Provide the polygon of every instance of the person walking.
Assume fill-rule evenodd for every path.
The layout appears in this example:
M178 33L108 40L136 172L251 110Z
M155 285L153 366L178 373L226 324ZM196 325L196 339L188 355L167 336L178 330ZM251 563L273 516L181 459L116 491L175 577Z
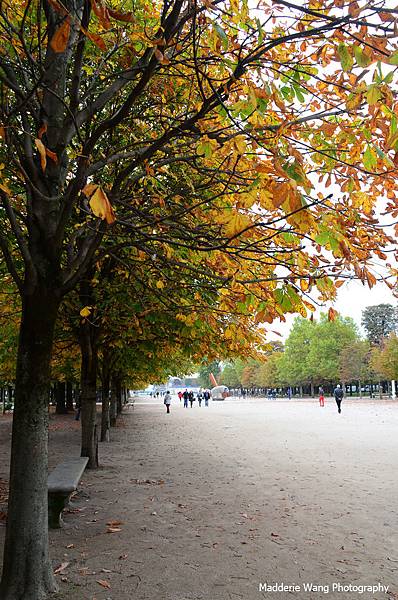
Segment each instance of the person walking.
M164 403L166 407L167 413L168 414L170 413L171 397L169 390L168 392L167 390L164 399Z
M184 408L187 408L188 406L189 393L188 392L186 388L184 392L183 391L184 404Z
M337 384L337 385L334 391L334 395L338 409L338 413L341 413L341 403L343 399L344 395L344 392L340 384Z
M191 409L193 407L193 403L195 400L194 392L192 391L190 391L189 394L189 400Z
M182 394L181 389L178 393L178 396L181 403L181 400L183 396L183 392Z
M199 407L201 407L202 399L202 394L200 391L197 396L198 402Z
M324 391L322 387L319 387L319 401L320 407L324 407Z
M210 392L207 390L206 389L204 393L203 396L204 394L205 406L207 407L209 406Z

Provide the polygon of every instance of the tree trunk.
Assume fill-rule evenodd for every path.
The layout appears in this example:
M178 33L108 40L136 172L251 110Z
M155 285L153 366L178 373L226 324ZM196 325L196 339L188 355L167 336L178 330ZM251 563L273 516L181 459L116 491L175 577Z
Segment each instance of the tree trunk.
M122 400L122 387L121 380L117 378L116 383L117 403L117 416L119 416L122 412L123 407Z
M359 393L359 398L362 398L361 380L358 381Z
M110 440L110 404L109 399L110 377L109 372L104 365L103 369L102 386L102 406L101 429L101 442L107 441L108 443Z
M74 411L73 400L73 387L72 382L67 381L66 386L66 406L67 412L72 412Z
M48 525L47 492L48 462L48 406L50 379L50 364L54 330L58 306L58 302L50 292L36 288L35 293L24 298L20 329L17 362L10 475L10 489L2 580L0 586L0 596L2 600L42 600L56 590L48 549Z
M65 382L59 382L59 380L56 384L55 390L56 394L56 414L67 414L66 399L66 386Z
M111 427L115 427L116 425L117 413L117 393L116 382L114 377L112 377L111 382L111 390L110 411L110 423Z
M97 357L96 334L93 326L86 320L80 325L80 333L79 340L81 351L81 421L82 428L81 449L81 457L89 457L88 468L94 469L98 467L98 444L96 426L97 417L96 412Z
M314 384L312 380L311 379L310 386L310 393L312 398L316 397L315 396Z

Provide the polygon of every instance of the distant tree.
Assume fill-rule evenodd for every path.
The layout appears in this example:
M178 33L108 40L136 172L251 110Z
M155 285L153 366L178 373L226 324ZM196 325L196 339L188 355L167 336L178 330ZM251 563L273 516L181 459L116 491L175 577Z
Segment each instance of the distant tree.
M210 380L210 374L213 374L218 384L219 382L217 378L221 371L220 361L212 361L204 363L200 366L199 373L199 382L201 386L206 388L214 386Z
M260 387L272 388L277 387L281 384L281 381L279 373L279 364L283 355L283 352L272 352L268 357L266 361L259 365L256 375L256 385Z
M309 382L312 376L309 360L309 354L316 326L316 323L299 317L297 317L286 341L285 352L278 362L280 378L285 384L301 385Z
M397 308L389 304L380 304L378 305L370 306L366 307L362 313L362 325L365 329L368 340L373 344L378 344L391 333L397 332L398 318Z
M345 346L342 350L339 357L339 379L344 382L361 381L371 379L370 368L369 370L370 350L370 343L366 340L354 340Z
M356 326L354 322L351 318L338 316L335 320L329 321L326 314L322 314L320 320L316 325L307 361L308 369L312 379L321 382L331 382L340 380L340 357L344 349L359 340L359 334Z
M220 375L220 380L222 384L231 388L235 388L241 386L240 375L236 367L236 362L230 362L225 365Z
M371 357L371 365L376 375L383 379L398 379L398 337L394 334L385 340L382 346L376 347L373 349Z

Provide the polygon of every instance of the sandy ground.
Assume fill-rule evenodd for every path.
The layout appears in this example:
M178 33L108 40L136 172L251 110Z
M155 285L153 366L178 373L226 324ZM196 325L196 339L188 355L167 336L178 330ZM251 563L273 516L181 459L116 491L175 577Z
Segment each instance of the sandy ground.
M71 510L65 516L65 529L51 532L51 553L55 567L65 567L57 574L62 600L246 600L306 598L373 599L398 599L398 508L397 449L398 402L344 401L342 415L338 415L334 401L329 400L322 410L315 401L238 401L212 402L209 407L183 409L178 400L174 400L168 416L162 403L143 398L123 416L110 444L100 445L101 470L86 473ZM52 466L65 454L79 454L79 430L71 415L52 422L50 438ZM5 478L9 422L1 421L0 477ZM333 591L333 583L343 586L389 585L389 592ZM259 583L297 585L301 591L259 591ZM304 591L304 584L327 586L311 593ZM4 535L4 527L0 527L0 544Z

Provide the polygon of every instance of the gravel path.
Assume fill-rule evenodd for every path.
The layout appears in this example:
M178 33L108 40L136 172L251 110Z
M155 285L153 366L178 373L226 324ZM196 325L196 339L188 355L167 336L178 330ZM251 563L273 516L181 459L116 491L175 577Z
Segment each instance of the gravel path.
M328 399L323 409L314 401L270 401L266 400L211 402L210 406L184 409L175 398L168 416L162 403L143 398L123 416L110 444L100 445L101 470L86 473L70 513L65 514L65 529L51 532L51 552L55 567L65 566L58 575L62 600L239 600L329 598L353 600L357 598L398 599L397 427L398 402L343 401L342 414L338 414L334 401ZM65 453L78 453L79 433L67 416L62 418L71 428L55 427L51 434L52 464ZM369 591L358 586L380 586L389 586L389 591ZM267 590L265 586L297 586L284 591ZM321 587L310 592L304 589L310 584Z

